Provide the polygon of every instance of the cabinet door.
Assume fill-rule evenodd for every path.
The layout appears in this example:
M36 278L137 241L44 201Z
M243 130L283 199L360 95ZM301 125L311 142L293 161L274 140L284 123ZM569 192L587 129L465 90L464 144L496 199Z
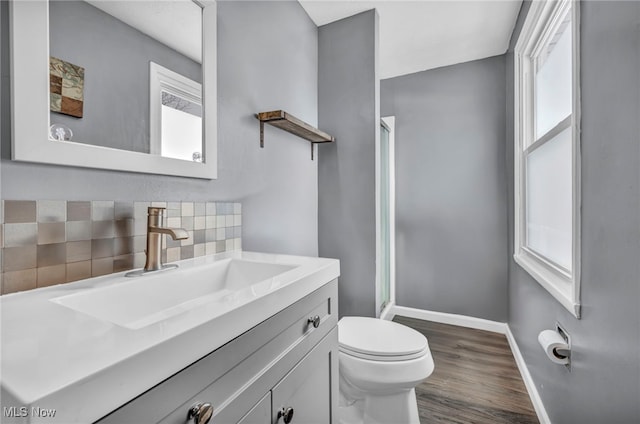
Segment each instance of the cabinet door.
M326 337L289 372L272 390L272 423L283 424L285 419L279 415L279 411L293 408L293 414L290 423L309 424L337 424L337 410L332 410L332 405L337 405L338 369L337 330L335 327Z
M271 415L271 393L269 392L236 424L269 424Z

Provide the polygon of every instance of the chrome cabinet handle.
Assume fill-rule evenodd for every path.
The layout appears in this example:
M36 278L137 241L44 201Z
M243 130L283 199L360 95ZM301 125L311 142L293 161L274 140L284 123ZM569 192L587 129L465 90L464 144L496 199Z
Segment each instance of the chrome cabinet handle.
M283 407L278 413L278 419L283 418L284 423L287 424L291 423L293 417L294 411L295 410L291 407L287 407L287 408Z
M187 419L188 423L199 424L207 424L210 420L214 411L214 409L210 403L204 403L200 402L192 405L188 412L188 416Z
M317 314L316 316L308 318L308 324L312 324L314 328L318 328L320 324L320 318Z

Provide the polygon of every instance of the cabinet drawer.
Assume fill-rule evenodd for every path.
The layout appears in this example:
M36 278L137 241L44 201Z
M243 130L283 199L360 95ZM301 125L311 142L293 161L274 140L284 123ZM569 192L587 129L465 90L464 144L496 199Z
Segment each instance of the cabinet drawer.
M280 424L284 421L279 416L279 411L291 408L293 412L291 423L310 424L337 424L337 411L333 409L331 405L337 405L338 381L338 351L336 347L338 342L337 328L335 328L274 387L272 391L272 418L271 422Z
M299 361L327 334L337 325L337 280L334 280L201 359L100 420L100 424L127 423L149 423L184 424L189 407L196 402L210 402L214 408L213 423L236 423ZM316 329L308 320L316 316L320 317L319 325Z

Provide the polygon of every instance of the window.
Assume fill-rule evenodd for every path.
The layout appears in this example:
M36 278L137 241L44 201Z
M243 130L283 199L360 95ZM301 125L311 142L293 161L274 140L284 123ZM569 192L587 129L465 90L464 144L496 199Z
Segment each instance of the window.
M201 84L150 61L150 153L172 158L198 162L203 162L202 109L202 88Z
M559 301L579 319L580 313L579 285L580 257L579 179L580 175L579 148L580 109L578 72L579 34L578 3L570 0L532 2L515 49L515 150L515 228L514 259Z

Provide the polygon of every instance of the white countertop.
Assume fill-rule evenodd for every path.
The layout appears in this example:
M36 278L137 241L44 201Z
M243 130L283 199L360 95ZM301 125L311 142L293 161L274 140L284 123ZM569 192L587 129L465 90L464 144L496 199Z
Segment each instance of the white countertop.
M124 272L0 297L0 322L1 360L0 375L3 415L1 421L8 420L4 408L16 407L16 415L27 415L9 422L83 423L95 421L298 300L339 276L339 260L245 252L230 252L177 262L181 268L169 271L178 277L182 271L230 258L292 265L296 267L275 277L268 291L257 297L239 297L221 307L204 304L162 321L134 330L105 321L52 302L53 298L116 284L131 282ZM37 417L32 415L32 408L55 409L55 417Z

